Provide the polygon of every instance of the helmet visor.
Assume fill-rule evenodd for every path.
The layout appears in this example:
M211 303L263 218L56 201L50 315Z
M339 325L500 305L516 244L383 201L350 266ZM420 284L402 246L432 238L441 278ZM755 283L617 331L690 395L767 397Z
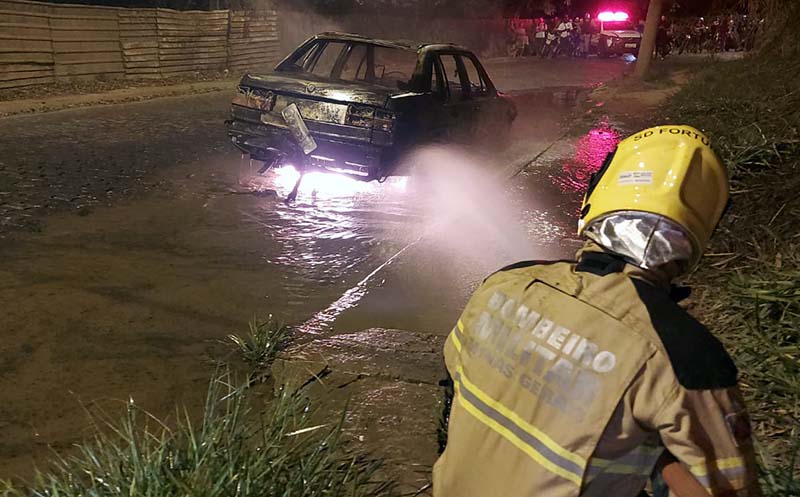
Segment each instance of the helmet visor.
M644 269L652 269L671 262L682 262L682 270L687 270L694 259L694 249L690 237L681 226L665 217L655 214L637 211L619 211L597 219L591 222L584 232L587 237L607 250L625 257L631 263Z

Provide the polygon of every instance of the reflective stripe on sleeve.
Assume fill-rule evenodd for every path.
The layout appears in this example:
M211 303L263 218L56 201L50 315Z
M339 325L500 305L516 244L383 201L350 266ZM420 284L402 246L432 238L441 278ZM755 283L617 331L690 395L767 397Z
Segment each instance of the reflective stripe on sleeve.
M512 411L483 392L466 378L462 370L459 366L455 379L456 393L460 405L474 417L518 448L547 470L579 486L581 485L586 461L581 457L564 449L544 433L522 419Z
M451 333L452 342L458 352L460 353L462 348L463 334L464 326L460 318L457 323L456 327L454 327Z
M658 458L663 452L663 447L652 447L643 445L635 448L619 458L613 460L594 457L590 459L586 478L588 482L602 474L614 474L648 476L652 473L653 469Z
M732 457L728 458L708 461L703 464L694 465L689 468L692 473L703 486L710 490L715 486L712 483L723 480L729 483L743 479L746 475L746 467L744 459L740 457Z

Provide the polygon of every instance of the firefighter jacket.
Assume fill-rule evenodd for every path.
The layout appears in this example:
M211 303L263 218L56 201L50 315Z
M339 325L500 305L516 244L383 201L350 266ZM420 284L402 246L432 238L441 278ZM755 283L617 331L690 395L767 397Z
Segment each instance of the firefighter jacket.
M455 386L446 449L433 468L433 497L636 497L645 486L664 447L685 465L713 497L760 497L747 415L737 387L736 368L718 340L669 298L669 278L631 266L615 256L586 250L576 263L519 263L490 276L471 298L445 345L445 362Z

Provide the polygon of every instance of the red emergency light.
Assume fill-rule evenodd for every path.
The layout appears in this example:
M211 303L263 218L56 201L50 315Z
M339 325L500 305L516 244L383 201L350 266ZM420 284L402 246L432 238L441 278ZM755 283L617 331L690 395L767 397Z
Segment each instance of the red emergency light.
M627 21L630 17L628 13L620 11L617 12L606 11L599 13L598 18L599 20L605 22L623 21Z

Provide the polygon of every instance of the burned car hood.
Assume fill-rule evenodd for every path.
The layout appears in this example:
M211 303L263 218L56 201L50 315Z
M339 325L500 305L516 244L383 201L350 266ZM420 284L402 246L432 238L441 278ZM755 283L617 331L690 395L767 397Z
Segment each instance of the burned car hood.
M264 75L255 75L245 74L240 84L253 87L267 89L280 94L290 94L302 96L313 99L333 100L339 102L385 107L390 97L404 92L399 89L395 90L377 85L353 82L338 82L322 79L295 76L291 74L274 72Z

